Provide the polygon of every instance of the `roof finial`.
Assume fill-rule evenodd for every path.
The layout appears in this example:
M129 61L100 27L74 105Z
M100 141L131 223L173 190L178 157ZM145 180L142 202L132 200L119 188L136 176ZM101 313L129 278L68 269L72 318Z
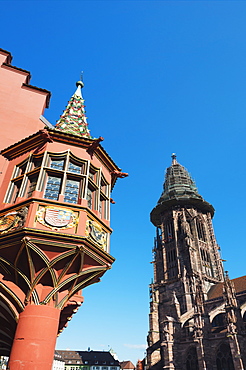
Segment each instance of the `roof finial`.
M177 159L177 157L175 153L172 153L171 158L172 156L172 165L178 164L177 163L176 157Z

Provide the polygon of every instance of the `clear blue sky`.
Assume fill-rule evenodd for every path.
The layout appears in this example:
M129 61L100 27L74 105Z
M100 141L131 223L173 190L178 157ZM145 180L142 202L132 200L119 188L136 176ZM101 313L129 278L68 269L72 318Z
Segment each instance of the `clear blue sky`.
M32 74L31 84L50 90L52 94L50 107L44 114L53 124L58 119L75 88L75 83L83 69L85 86L84 91L89 126L94 137L104 136L103 146L125 173L129 171L130 177L118 181L112 195L116 203L112 208L112 226L114 230L111 241L111 253L117 259L112 269L105 275L100 283L84 290L85 302L58 340L58 348L106 350L111 346L122 360L143 358L148 328L148 286L152 277L152 249L155 230L149 221L149 214L161 194L165 168L171 164L171 152L176 152L178 161L188 169L196 181L200 194L216 208L214 220L215 232L222 251L222 257L228 261L224 265L232 278L246 274L245 210L246 204L245 190L246 72L246 1L19 1L0 1L1 12L0 33L1 47L13 53L13 65L29 70Z

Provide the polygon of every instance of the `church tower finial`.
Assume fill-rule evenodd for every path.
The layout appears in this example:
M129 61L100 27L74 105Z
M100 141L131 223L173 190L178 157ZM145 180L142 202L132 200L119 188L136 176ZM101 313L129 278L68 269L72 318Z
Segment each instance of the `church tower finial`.
M75 92L70 99L66 108L60 118L57 122L55 126L56 129L67 133L87 138L91 139L92 138L89 131L86 117L85 112L84 100L82 94L82 88L84 87L84 83L81 80L76 83L77 88Z
M174 153L173 152L171 156L172 158L172 165L178 164L177 163L177 159L176 161L177 155Z

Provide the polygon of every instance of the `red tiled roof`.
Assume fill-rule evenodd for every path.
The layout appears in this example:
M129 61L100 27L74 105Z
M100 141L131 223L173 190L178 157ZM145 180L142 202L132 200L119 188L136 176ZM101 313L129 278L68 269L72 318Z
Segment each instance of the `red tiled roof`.
M218 298L223 296L223 283L218 283L213 286L210 289L208 293L208 300ZM236 292L237 293L244 291L246 291L246 276L242 276L234 279L232 279L232 281L234 284Z
M120 365L121 369L135 369L135 367L131 361L123 361L119 363L121 364Z

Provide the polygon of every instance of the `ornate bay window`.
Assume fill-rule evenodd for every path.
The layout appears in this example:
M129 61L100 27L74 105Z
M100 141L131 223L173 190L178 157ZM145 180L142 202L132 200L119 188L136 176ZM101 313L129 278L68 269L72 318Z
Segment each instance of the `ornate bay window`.
M69 203L78 204L81 199L87 199L89 209L98 210L102 218L109 219L109 198L110 188L109 184L104 177L101 169L94 166L89 161L81 159L75 156L69 151L61 153L52 153L46 152L41 155L32 155L24 161L17 165L14 170L13 175L5 199L5 203L15 203L18 197L27 198L32 197L34 191L44 191L44 198L56 201L63 201Z

